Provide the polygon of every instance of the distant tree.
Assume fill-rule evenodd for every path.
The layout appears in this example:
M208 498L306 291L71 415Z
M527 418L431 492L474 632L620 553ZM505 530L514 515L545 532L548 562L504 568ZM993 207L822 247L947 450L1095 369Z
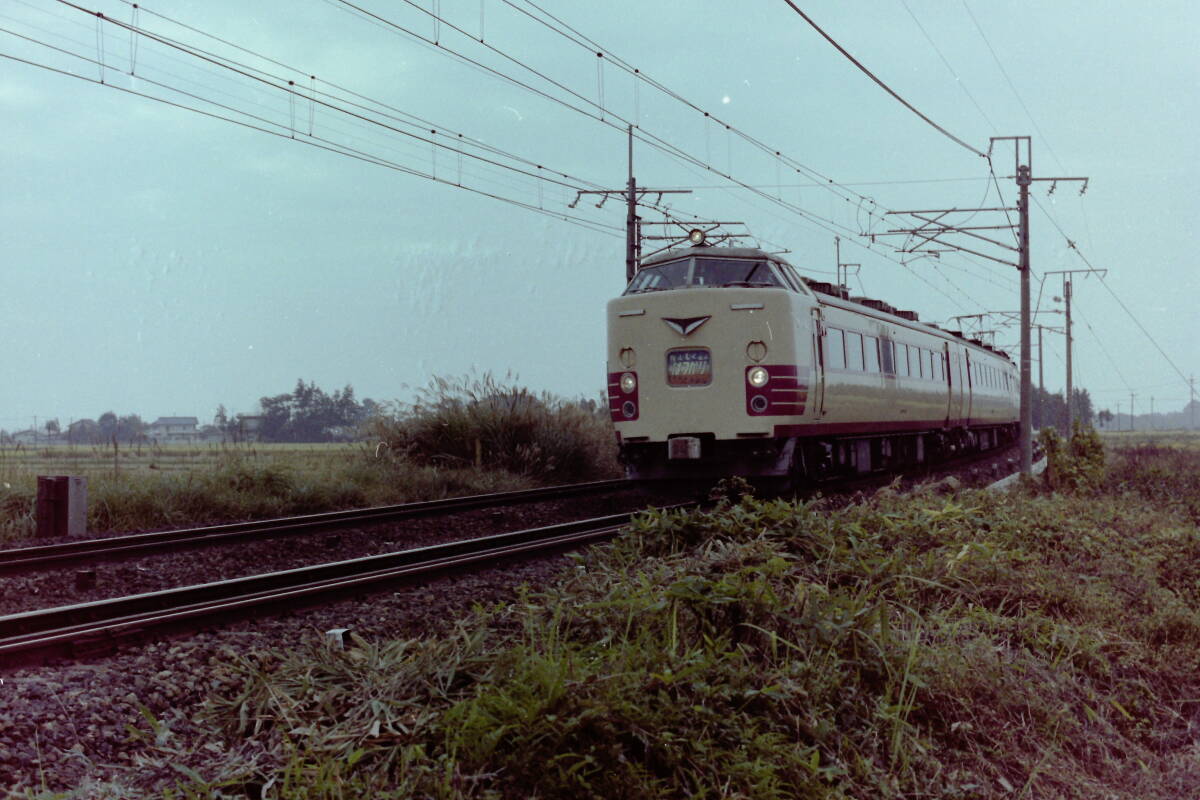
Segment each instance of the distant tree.
M358 403L351 384L328 395L313 382L306 383L300 378L292 392L259 399L263 420L259 432L262 439L269 441L294 442L321 442L351 439L360 423L368 417L368 408L373 413L379 409L379 405L368 399Z
M97 421L100 437L104 441L111 441L117 432L118 420L117 415L111 411L107 411L100 415Z
M59 423L57 419L50 419L45 424L46 433L52 436L56 436L61 432Z
M102 436L99 424L96 421L89 418L85 418L71 423L68 428L68 437L71 442L75 444L93 444L102 441Z
M1113 413L1107 409L1103 409L1098 414L1098 420L1102 428L1108 426L1112 421L1114 417Z
M145 440L146 436L145 431L148 426L137 413L119 417L116 432L118 441L131 443Z

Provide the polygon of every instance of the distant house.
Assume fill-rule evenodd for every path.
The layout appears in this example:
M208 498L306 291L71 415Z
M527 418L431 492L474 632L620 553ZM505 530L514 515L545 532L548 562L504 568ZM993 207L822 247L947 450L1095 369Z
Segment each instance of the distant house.
M237 426L235 435L236 441L247 442L259 442L261 427L265 417L258 415L250 415L238 414L236 417Z
M192 443L199 440L198 421L197 417L160 417L147 426L145 433L148 438L157 443Z
M19 444L28 445L44 443L48 440L45 433L39 434L35 429L28 429L26 430L18 431L12 434L12 439L15 444Z

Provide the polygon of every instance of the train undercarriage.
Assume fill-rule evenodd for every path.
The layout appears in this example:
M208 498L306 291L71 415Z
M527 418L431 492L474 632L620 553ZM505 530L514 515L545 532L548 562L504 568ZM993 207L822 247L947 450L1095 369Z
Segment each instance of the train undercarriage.
M661 442L627 440L621 444L620 457L630 478L637 480L712 480L737 475L756 481L789 484L796 487L872 473L897 472L929 465L972 452L980 452L1009 445L1017 439L1017 424L1010 424L894 434L856 436L758 437L719 441L711 434L682 434Z

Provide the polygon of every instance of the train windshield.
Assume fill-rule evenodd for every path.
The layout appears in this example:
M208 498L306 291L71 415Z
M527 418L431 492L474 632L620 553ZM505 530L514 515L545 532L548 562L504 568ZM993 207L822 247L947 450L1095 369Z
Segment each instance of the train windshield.
M690 259L681 259L645 268L639 271L627 289L626 294L681 288L687 285Z
M783 287L787 286L769 263L763 260L741 259L701 258L681 259L647 267L639 271L627 289L626 294L691 287L719 288L724 287Z
M759 260L742 260L707 258L696 258L691 285L699 287L723 287L730 286L753 287L783 287L782 282L773 272L767 262Z

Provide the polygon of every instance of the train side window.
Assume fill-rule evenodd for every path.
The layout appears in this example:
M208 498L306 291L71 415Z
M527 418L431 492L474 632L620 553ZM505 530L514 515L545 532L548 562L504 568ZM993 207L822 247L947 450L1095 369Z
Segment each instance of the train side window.
M879 373L881 369L879 346L879 338L871 336L864 336L865 371L873 373Z
M846 353L847 369L858 371L863 371L864 367L863 352L863 337L861 333L850 331L846 331Z
M894 353L894 342L889 339L882 339L880 342L881 347L880 351L882 371L886 374L893 375L896 373Z
M830 369L845 369L846 364L843 331L837 328L827 327L825 338L825 368Z
M928 368L927 361L924 355L925 351L920 348L913 348L913 355L918 363L914 372L914 376L918 376L922 378L928 377L927 372Z
M895 342L895 369L897 376L904 377L909 376L908 353L908 347L905 343Z

